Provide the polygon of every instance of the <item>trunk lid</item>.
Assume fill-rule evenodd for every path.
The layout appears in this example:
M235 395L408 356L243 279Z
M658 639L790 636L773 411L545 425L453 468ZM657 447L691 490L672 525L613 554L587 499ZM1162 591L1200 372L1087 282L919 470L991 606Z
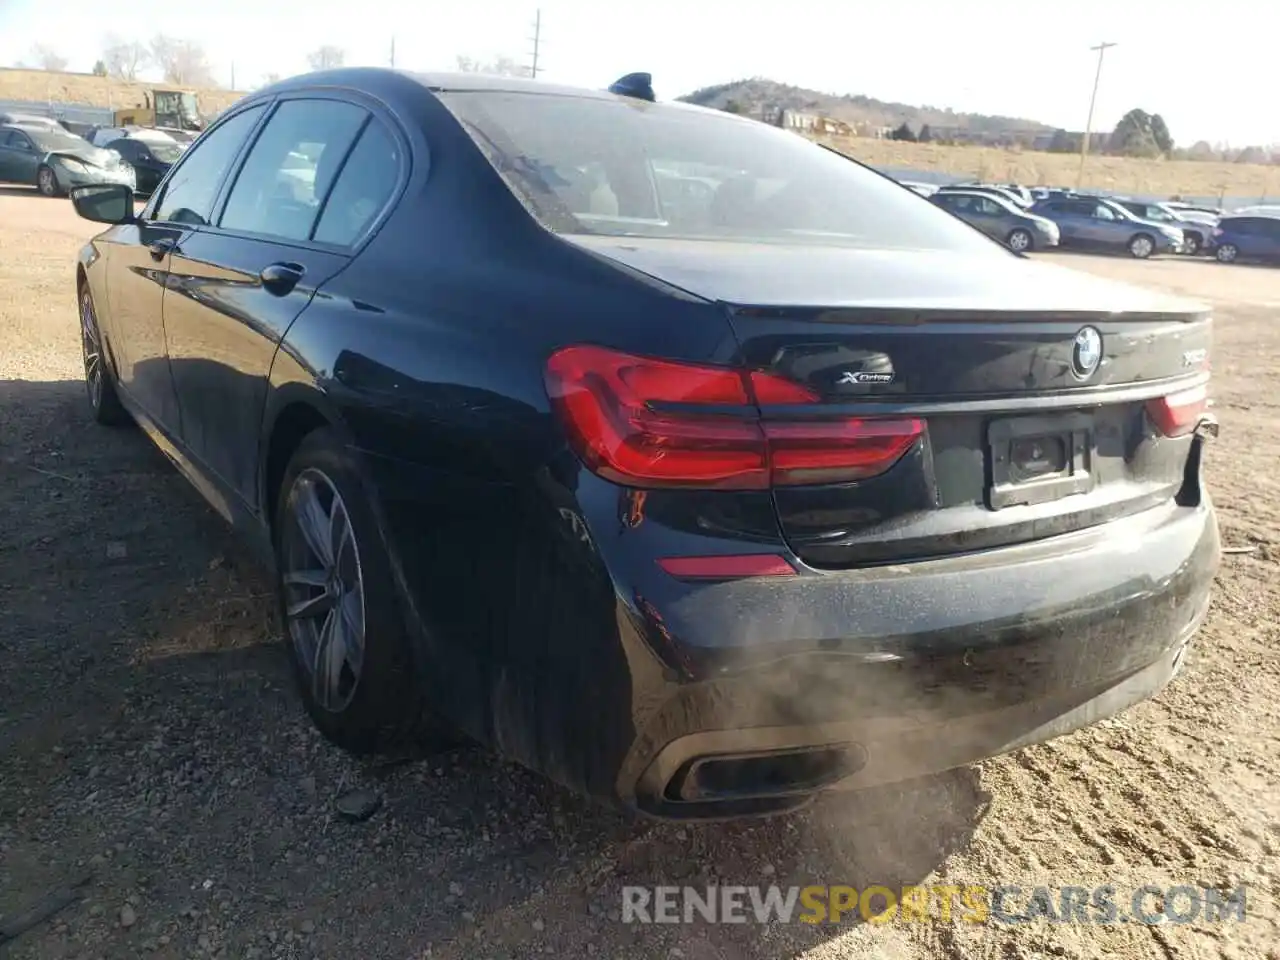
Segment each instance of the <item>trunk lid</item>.
M1205 306L1006 254L994 248L991 256L814 247L573 237L573 243L724 306L738 340L741 363L806 384L819 400L802 408L761 406L763 419L845 419L883 415L924 419L925 435L898 463L881 475L852 483L774 488L773 495L782 532L797 555L815 566L837 567L906 561L1000 546L1077 530L1171 502L1183 487L1192 437L1166 437L1147 413L1148 402L1206 382L1212 324Z

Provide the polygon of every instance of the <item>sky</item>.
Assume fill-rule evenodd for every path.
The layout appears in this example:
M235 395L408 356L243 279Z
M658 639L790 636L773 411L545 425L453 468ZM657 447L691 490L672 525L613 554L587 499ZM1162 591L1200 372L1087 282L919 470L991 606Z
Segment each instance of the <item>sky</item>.
M459 55L490 61L501 55L529 62L535 13L541 9L540 79L598 88L633 70L649 71L659 98L673 98L702 86L756 76L828 92L863 94L885 100L1023 117L1074 130L1084 127L1098 59L1089 48L1103 40L1119 44L1105 54L1093 129L1108 130L1132 107L1163 115L1177 144L1202 140L1239 146L1280 142L1280 117L1264 93L1273 87L1275 58L1264 0L970 0L964 4L938 0L653 0L610 3L605 0L466 0L447 4L426 0L214 0L208 3L124 4L85 0L0 0L0 67L31 59L33 45L45 43L70 61L69 69L89 71L112 31L135 40L162 33L203 43L220 83L246 90L261 83L265 75L305 73L308 52L328 43L344 48L348 65L387 65L394 40L398 68L452 70Z

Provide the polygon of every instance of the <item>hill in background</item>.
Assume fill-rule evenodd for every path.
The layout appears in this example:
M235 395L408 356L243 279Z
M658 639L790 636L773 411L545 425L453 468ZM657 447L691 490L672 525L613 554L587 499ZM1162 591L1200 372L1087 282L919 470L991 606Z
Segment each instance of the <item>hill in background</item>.
M753 78L709 86L677 98L682 101L723 110L730 109L734 112L763 119L783 111L815 114L848 123L862 135L871 135L877 130L891 129L905 122L916 131L927 123L937 135L968 133L967 139L1002 139L1018 134L1033 136L1052 132L1054 128L1034 120L958 112L948 109L881 101L864 95L836 95L781 83L763 78Z

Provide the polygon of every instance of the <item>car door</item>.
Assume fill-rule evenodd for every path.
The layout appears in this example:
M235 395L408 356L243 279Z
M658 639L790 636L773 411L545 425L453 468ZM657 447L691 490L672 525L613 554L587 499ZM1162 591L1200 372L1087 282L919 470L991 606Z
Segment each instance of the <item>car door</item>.
M335 182L348 161L358 166L364 153L382 144L399 164L404 152L384 145L397 143L385 119L375 118L368 107L343 98L303 96L282 99L264 124L226 192L215 226L196 228L174 252L164 315L169 357L183 413L184 441L193 454L250 508L257 508L258 444L270 369L280 340L320 286L346 266L355 237L338 222L348 213ZM380 213L390 196L390 187L365 203ZM363 191L380 191L386 182L364 177Z
M26 134L19 130L12 129L0 135L0 181L23 184L35 184L41 155L35 145Z
M1265 217L1255 218L1251 232L1251 239L1255 245L1257 251L1249 255L1268 262L1280 261L1280 219Z
M136 222L116 228L106 252L109 258L107 337L120 386L143 412L173 437L181 436L180 412L168 357L162 310L173 252L192 228L211 216L219 188L266 109L261 103L231 115L209 130L185 156L164 193L153 197Z
M1000 204L993 200L985 197L975 198L974 204L976 224L983 232L994 239L1004 242L1010 230L1007 211Z
M1081 226L1085 219L1081 214L1081 206L1077 201L1063 200L1058 200L1049 202L1046 213L1059 225L1060 245L1079 245L1086 242L1081 235Z
M1127 235L1122 238L1123 223L1118 214L1105 204L1095 201L1085 201L1086 214L1081 232L1088 245L1092 247L1112 246L1127 241Z

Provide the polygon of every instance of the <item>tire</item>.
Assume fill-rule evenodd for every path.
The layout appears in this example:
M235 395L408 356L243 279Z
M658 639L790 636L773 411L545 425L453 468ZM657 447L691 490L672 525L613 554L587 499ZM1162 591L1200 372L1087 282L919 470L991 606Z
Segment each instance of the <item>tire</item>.
M121 403L103 344L90 289L85 282L79 291L82 352L85 374L86 389L94 420L101 425L118 426L130 422L131 418Z
M1149 235L1144 233L1140 233L1131 238L1127 246L1131 256L1137 259L1147 259L1154 253L1155 247L1155 240Z
M1215 256L1218 261L1222 263L1234 263L1238 261L1239 255L1238 247L1234 244L1230 243L1219 244L1215 251Z
M1012 250L1020 253L1031 252L1034 248L1034 241L1032 235L1028 230L1021 228L1016 228L1008 234L1006 241L1007 246Z
M1203 238L1197 233L1184 231L1184 253L1188 256L1195 256L1199 255L1203 247Z
M399 606L390 559L358 464L333 430L325 427L306 436L290 460L279 489L274 538L280 615L298 686L309 715L327 740L354 754L386 753L434 739L447 739L444 729L426 708L417 680L411 641ZM315 518L317 525L307 532L303 517ZM317 654L323 651L336 655L322 660Z
M63 195L55 173L52 168L43 164L37 171L37 186L40 193L47 197L57 197Z

